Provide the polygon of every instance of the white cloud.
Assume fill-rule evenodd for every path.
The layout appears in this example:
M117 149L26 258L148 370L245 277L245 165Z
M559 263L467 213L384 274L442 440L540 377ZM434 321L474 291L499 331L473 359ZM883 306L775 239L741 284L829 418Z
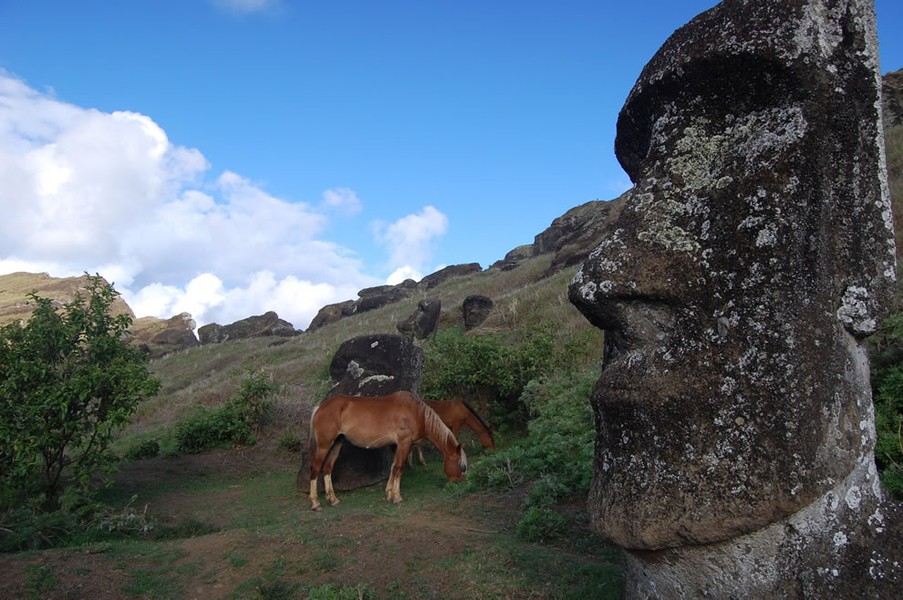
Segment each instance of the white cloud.
M433 246L435 239L445 234L448 227L448 218L433 206L425 206L420 213L405 216L390 224L378 223L374 225L374 231L377 241L389 251L389 267L398 272L405 269L413 273L422 272L424 266L432 258Z
M423 274L412 267L406 265L398 268L389 275L386 280L386 284L391 285L396 285L408 279L418 281L423 278Z
M341 188L325 191L320 206L282 200L265 192L259 185L229 170L211 178L209 164L199 150L173 145L163 130L149 117L131 112L106 113L74 106L37 92L0 70L0 212L0 272L27 271L67 276L98 272L113 282L139 316L167 317L189 311L199 325L216 320L224 324L272 309L302 329L323 305L355 297L357 290L379 282L362 272L362 263L350 250L321 238L331 216L350 215L361 208L355 191ZM431 210L415 217L429 226ZM395 224L403 236L412 237L403 225Z
M361 203L354 191L347 188L335 188L324 191L322 196L324 208L332 210L348 215L353 215L357 214L361 211L362 207Z

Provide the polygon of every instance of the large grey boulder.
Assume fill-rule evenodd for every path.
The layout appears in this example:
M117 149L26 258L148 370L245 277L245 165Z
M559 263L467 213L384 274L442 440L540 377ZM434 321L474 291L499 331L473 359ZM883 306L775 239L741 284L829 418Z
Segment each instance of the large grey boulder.
M873 459L875 436L865 338L875 331L895 288L895 251L883 153L874 6L866 0L728 0L701 15L673 35L645 67L619 115L616 155L635 184L611 233L592 253L569 286L570 299L606 336L602 373L592 397L598 431L589 506L595 530L627 549L627 597L889 597L901 584L900 522L897 507L883 499Z

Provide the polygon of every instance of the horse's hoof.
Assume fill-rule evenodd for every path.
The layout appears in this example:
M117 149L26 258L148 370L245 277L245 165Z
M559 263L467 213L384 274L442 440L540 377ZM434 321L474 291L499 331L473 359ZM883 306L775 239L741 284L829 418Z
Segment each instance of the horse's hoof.
M317 512L322 511L322 506L318 504L318 505L313 506L312 505L311 510Z
M335 499L330 501L331 506L337 506L340 502L340 500L339 499Z

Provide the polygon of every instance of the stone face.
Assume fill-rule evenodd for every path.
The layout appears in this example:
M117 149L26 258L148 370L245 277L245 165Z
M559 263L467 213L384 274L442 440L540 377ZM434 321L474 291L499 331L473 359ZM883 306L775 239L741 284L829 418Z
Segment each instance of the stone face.
M483 323L490 314L494 304L491 298L481 295L472 295L465 298L462 306L464 325L465 330L473 329Z
M874 519L882 501L873 462L874 427L864 338L874 331L895 285L895 253L883 156L874 11L871 1L725 1L674 33L644 69L619 115L616 154L635 185L609 235L591 254L570 285L570 299L606 336L602 373L593 394L597 439L589 507L596 530L627 549L653 551L631 555L628 594L662 593L682 577L681 594L752 592L802 594L801 581L822 569L842 571L840 563L862 555L870 537L888 530ZM751 566L740 558L744 550L784 567ZM840 533L851 543L829 556L820 555ZM722 584L706 583L705 563L723 570ZM805 511L810 513L794 536L787 528ZM856 496L855 509L841 510L839 500ZM779 562L770 552L785 553Z
M402 390L417 393L422 373L423 353L409 338L390 334L375 334L354 338L343 343L334 356L330 368L331 377L335 384L327 396L343 394L359 396L381 396ZM375 449L360 448L345 442L333 472L333 483L336 490L348 490L374 484L388 479L394 454L394 446ZM297 479L298 489L309 490L309 452L304 452Z
M426 339L435 334L438 328L440 313L441 315L441 300L437 299L424 299L419 302L417 310L409 317L404 321L398 323L397 328L401 334L413 336L416 339Z

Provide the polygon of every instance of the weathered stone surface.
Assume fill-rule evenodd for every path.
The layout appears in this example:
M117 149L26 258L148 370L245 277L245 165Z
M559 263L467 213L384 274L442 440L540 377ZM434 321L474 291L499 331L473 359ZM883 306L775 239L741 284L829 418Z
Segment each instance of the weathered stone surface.
M312 332L324 326L335 322L353 313L353 309L355 301L349 300L343 302L325 306L320 309L309 325L307 331Z
M589 506L596 530L628 549L627 597L824 597L843 587L861 597L889 595L901 580L898 511L882 498L872 455L875 433L864 338L874 331L895 286L895 251L882 147L874 6L865 0L725 1L676 31L644 69L619 115L616 155L635 184L610 235L591 254L569 287L570 300L607 336L602 372L592 397L598 434Z
M470 330L482 324L491 313L494 303L491 298L481 295L472 295L465 298L462 308L465 330Z
M407 337L388 334L376 334L354 338L343 343L334 356L330 368L331 377L336 383L327 395L344 394L362 396L376 396L385 395L401 390L418 393L423 364L423 352ZM338 490L347 490L377 483L388 478L394 453L394 447L375 449L362 449L345 442L333 472L334 487ZM297 479L298 489L309 490L309 452L305 451Z
M533 257L536 253L534 244L525 244L517 247L508 252L503 259L497 261L490 266L490 269L494 269L506 271L511 270L520 265L523 261Z
M194 332L196 323L189 313L182 313L167 319L159 319L152 317L146 317L135 320L131 329L130 343L138 346L145 350L150 358L158 358L179 351L198 346L199 342Z
M352 313L366 312L380 308L388 304L396 302L402 299L410 297L417 287L417 283L413 279L408 279L401 283L396 285L387 285L368 288L359 291L359 298L354 304L352 308Z
M438 299L424 299L419 302L417 310L409 317L404 321L398 323L397 328L401 334L412 336L416 339L427 339L437 331L441 312L441 301Z
M535 237L534 246L537 254L555 253L547 274L552 274L562 269L582 262L605 236L609 234L611 225L619 215L624 203L623 197L610 201L591 201L571 209L560 217L556 218L548 228Z
M483 271L479 263L466 263L468 264L452 265L444 268L422 278L419 283L419 287L429 290L446 281L450 278L464 276L473 273Z
M298 334L291 323L279 318L277 312L269 311L262 315L253 316L240 320L228 325L221 325L213 323L202 326L198 331L198 335L201 344L221 343L238 339L272 336L290 337Z

